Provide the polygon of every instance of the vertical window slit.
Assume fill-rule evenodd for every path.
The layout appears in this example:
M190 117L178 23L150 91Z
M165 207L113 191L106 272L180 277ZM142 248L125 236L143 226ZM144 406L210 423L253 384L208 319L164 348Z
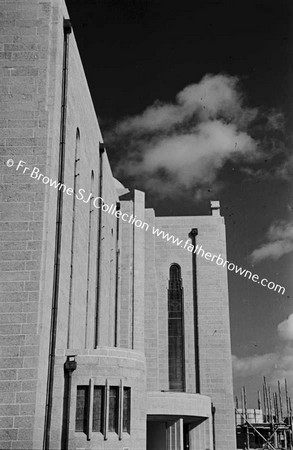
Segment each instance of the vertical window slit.
M89 387L87 386L77 386L76 412L75 430L77 431L86 433L87 431L88 410L89 398Z
M103 433L104 427L104 406L105 390L103 386L95 386L94 389L93 410L93 431Z
M170 268L168 296L168 342L169 364L169 389L177 391L185 391L185 372L184 367L185 363L184 352L184 339L183 306L183 289L181 275L181 270L179 264L172 264Z
M118 429L119 409L119 387L117 386L112 386L111 388L110 386L109 397L109 432L114 432L118 434Z
M88 220L88 249L87 274L87 279L86 302L86 313L85 336L85 348L88 348L88 324L89 320L88 316L89 312L90 289L91 262L92 260L91 256L92 226L93 201L93 194L90 199L89 203ZM90 191L92 195L94 184L94 173L92 170L91 175L91 189Z
M123 390L123 432L128 432L126 433L130 434L130 420L131 400L131 392L130 387L124 387Z
M71 322L72 318L71 316L73 297L73 287L74 267L75 239L76 217L76 193L78 192L79 178L78 168L79 166L79 155L80 137L80 133L77 127L76 134L75 152L74 161L74 168L73 189L72 218L72 224L71 245L70 268L70 275L69 298L68 325L67 338L67 348L70 348L71 344Z

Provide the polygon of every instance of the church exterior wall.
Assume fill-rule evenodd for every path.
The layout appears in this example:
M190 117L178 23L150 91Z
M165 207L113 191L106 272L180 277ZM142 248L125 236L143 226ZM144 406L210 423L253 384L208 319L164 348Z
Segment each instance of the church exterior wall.
M216 408L215 423L217 448L233 448L235 440L234 430L231 426L233 419L232 367L231 356L227 272L223 267L205 259L199 250L202 246L203 251L226 258L226 244L224 219L219 214L219 210L214 210L212 216L170 217L155 217L155 227L164 230L175 237L184 240L179 247L162 239L153 239L155 248L156 276L158 310L157 321L151 321L146 336L151 336L156 328L160 330L157 345L157 351L159 355L156 376L156 384L159 384L159 390L163 389L168 390L168 361L167 299L166 292L168 286L169 268L172 263L176 263L181 266L184 295L185 358L186 392L199 392L210 397ZM195 360L195 345L193 277L194 273L192 261L193 255L184 245L189 236L191 230L197 228L196 244L198 248L196 258L196 289L198 325L198 364ZM195 380L199 377L199 385L196 389ZM155 385L152 378L148 385ZM151 359L147 366L155 362ZM147 303L152 310L153 305ZM195 368L199 366L197 375Z
M1 1L2 24L0 68L3 106L0 111L1 139L1 177L0 220L1 234L0 264L1 270L0 295L0 447L4 449L121 449L146 450L146 430L148 418L162 415L168 426L166 444L172 449L172 433L180 435L184 416L188 415L196 426L190 430L190 449L212 449L212 420L210 407L211 399L217 407L216 429L218 450L235 450L233 414L227 282L225 270L197 257L198 314L200 377L200 392L196 387L196 371L194 325L193 269L191 253L155 237L150 232L153 225L179 236L187 236L191 228L197 227L199 231L197 239L209 251L225 253L224 223L221 217L196 217L158 218L152 209L145 209L143 192L120 193L116 188L73 33L69 24L64 22L68 17L64 1ZM181 263L185 303L186 392L164 394L164 408L159 412L153 408L155 399L169 389L168 366L166 299L169 266L173 262ZM89 396L97 385L109 390L113 385L122 393L124 387L131 388L131 407L130 434L122 431L117 432L96 433L87 422L87 431L76 431L77 386L88 386ZM120 204L121 211L134 215L150 226L148 232L117 219L115 215L100 211L96 206L103 206L96 197L102 197L106 206ZM63 169L63 182L72 192L57 189L34 178L33 171L58 182L61 165ZM68 59L64 67L65 34L68 41ZM74 197L73 188L78 192L82 189L84 199ZM93 404L90 398L88 409L90 419L93 412ZM58 204L61 212L62 228L57 219ZM176 397L182 408L174 412ZM15 160L12 168L5 165L8 159ZM62 98L65 113L62 117Z

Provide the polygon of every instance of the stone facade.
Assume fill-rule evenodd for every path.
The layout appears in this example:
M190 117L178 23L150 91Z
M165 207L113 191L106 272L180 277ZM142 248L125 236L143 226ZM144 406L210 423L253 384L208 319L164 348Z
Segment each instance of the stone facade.
M168 390L168 329L167 292L170 264L180 264L184 294L185 381L187 394L196 392L209 396L216 408L215 421L216 449L225 449L235 448L231 359L227 276L226 269L212 261L207 260L199 250L201 248L213 255L220 255L225 259L226 253L226 244L224 218L219 215L219 209L214 209L212 216L176 217L155 217L153 210L147 210L146 216L148 221L158 228L183 241L180 246L154 236L151 231L147 233L146 258L155 262L151 273L147 272L146 283L151 291L146 286L145 301L145 333L147 368L147 389L151 391ZM198 247L195 271L192 259L194 253L189 252L185 243L190 236L191 229L197 229L196 243ZM208 448L207 442L199 440L195 449ZM198 337L195 336L195 313L197 317ZM201 432L199 427L192 432L199 436ZM196 280L196 293L194 289L194 276ZM195 303L197 303L197 311L195 311Z
M0 0L0 71L1 77L0 144L1 169L0 212L0 268L0 449L101 449L110 450L179 449L213 450L213 429L218 450L235 450L227 277L225 269L198 257L194 258L188 251L154 236L151 231L153 225L185 240L192 228L198 228L197 241L208 251L225 255L225 232L223 218L217 215L202 217L155 217L154 211L144 207L144 193L125 189L113 178L65 4L60 0ZM169 392L167 293L170 263L181 265L184 293L184 354L185 392ZM103 431L93 431L95 385L104 387ZM77 391L79 386L88 387L88 402L85 409L85 430L76 431ZM118 432L108 430L111 386L119 391ZM122 394L124 387L131 389L130 432L124 430ZM146 226L141 228L106 211L107 205L140 219ZM211 412L211 402L217 407L215 417Z

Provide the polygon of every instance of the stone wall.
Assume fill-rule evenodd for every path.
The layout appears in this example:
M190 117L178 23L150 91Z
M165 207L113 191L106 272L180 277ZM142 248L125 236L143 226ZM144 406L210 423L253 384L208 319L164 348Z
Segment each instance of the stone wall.
M96 435L90 442L74 430L76 386L95 378L99 384L107 378L114 383L123 382L132 389L131 437L125 436L125 446L135 450L144 450L146 441L146 414L145 353L147 361L148 391L168 390L168 359L167 290L170 263L177 262L182 266L185 313L186 391L191 394L195 392L196 371L194 337L193 269L191 255L187 251L152 235L152 224L185 240L191 228L197 227L199 231L197 241L208 251L225 254L225 231L222 217L156 218L153 210L144 210L144 193L137 191L121 197L121 210L133 215L150 225L148 232L120 220L119 232L120 238L117 243L117 220L114 215L99 211L90 195L103 197L104 203L111 206L119 200L107 155L100 146L103 141L73 33L69 35L68 75L65 101L66 111L64 185L83 194L74 200L73 190L63 192L60 256L56 259L56 218L58 190L42 181L44 176L57 182L60 165L60 133L64 39L63 19L69 19L63 0L0 0L0 73L1 77L0 144L1 169L0 212L0 269L0 449L42 449L43 442L50 342L54 277L54 269L59 266L56 338L50 446L55 449L61 448L64 390L64 364L68 355L76 359L77 367L72 376L70 438L70 448L94 448L97 444L106 450L121 448L123 444L112 434L108 440ZM199 330L200 392L211 397L217 409L216 418L217 450L233 450L234 428L227 281L225 269L198 257L197 273ZM116 285L117 251L119 255L118 280ZM194 442L205 441L194 432ZM7 159L14 159L12 167L6 166ZM102 263L98 274L98 257ZM32 174L44 175L38 180ZM207 427L203 434L212 432Z
M0 447L4 449L42 448L46 397L51 316L54 260L56 241L56 219L57 189L34 179L30 175L34 167L53 180L58 180L60 136L61 100L64 39L63 20L69 18L64 2L56 0L44 2L35 0L1 2L1 48L0 59L2 108L0 113L1 137L1 281L0 285L1 319ZM88 198L92 191L95 198L100 195L100 167L99 144L103 141L73 33L69 37L68 82L66 97L67 110L65 144L64 184L69 188L83 189L83 199L73 201L73 194L63 193L63 203L59 282L58 289L58 315L56 336L56 357L52 411L51 442L54 448L60 448L64 386L63 365L68 354L78 355L86 350L94 350L96 343L95 338L97 291L97 272L99 211ZM101 262L98 331L98 345L113 347L115 343L115 319L116 235L117 219L104 211L101 216ZM115 205L118 198L106 152L104 152L102 194L105 204ZM145 442L145 415L135 412L133 426L138 419L143 442ZM24 173L16 168L20 158L28 168ZM8 158L14 158L15 165L9 168L5 164ZM139 335L136 340L141 350L143 340ZM143 292L137 281L141 299ZM111 443L105 442L105 448L111 447ZM77 393L72 390L73 401ZM126 377L121 368L121 378ZM129 358L129 367L133 367Z
M56 18L56 11L49 2L27 1L1 1L1 37L0 71L1 75L1 160L1 211L0 216L1 226L1 283L0 287L1 313L1 382L0 386L1 412L0 448L28 449L33 447L36 406L39 400L44 408L44 396L37 393L43 392L46 385L48 342L40 338L40 329L46 336L50 320L46 313L46 303L51 303L50 290L46 292L46 278L51 285L52 273L52 264L45 266L44 253L52 261L54 238L54 222L55 200L51 197L50 201L52 220L44 205L48 204L50 195L46 186L37 182L27 174L15 170L20 159L32 170L35 165L43 172L50 166L54 174L54 167L48 145L49 116L48 109L52 87L49 79L50 61L56 51L49 40L50 29ZM8 158L13 158L15 165L9 169L5 164ZM53 134L50 139L54 141L58 153L58 141ZM45 228L44 223L51 220L51 227Z
M152 234L152 228L147 234L146 243L146 286L145 309L145 325L147 369L147 385L149 390L169 390L168 357L168 286L170 265L175 262L181 266L184 295L185 364L186 392L192 393L196 392L196 373L194 313L193 273L192 254L184 246L192 228L198 228L196 243L206 251L226 258L226 244L224 219L218 215L186 217L155 217L152 210L147 210L146 215L151 225L180 239L183 243L178 246ZM228 295L227 270L197 254L196 259L196 269L198 321L199 377L199 392L204 395L208 395L216 408L215 424L216 430L216 448L220 450L235 450L235 433L233 409L232 374ZM192 432L192 438L194 443L200 440L198 433L203 433L202 429ZM207 443L211 431L207 429Z

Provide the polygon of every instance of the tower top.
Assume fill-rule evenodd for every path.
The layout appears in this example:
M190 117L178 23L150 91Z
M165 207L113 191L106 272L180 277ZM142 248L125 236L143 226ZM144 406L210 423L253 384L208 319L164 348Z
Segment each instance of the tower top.
M220 202L218 201L210 201L211 214L214 216L220 216Z

